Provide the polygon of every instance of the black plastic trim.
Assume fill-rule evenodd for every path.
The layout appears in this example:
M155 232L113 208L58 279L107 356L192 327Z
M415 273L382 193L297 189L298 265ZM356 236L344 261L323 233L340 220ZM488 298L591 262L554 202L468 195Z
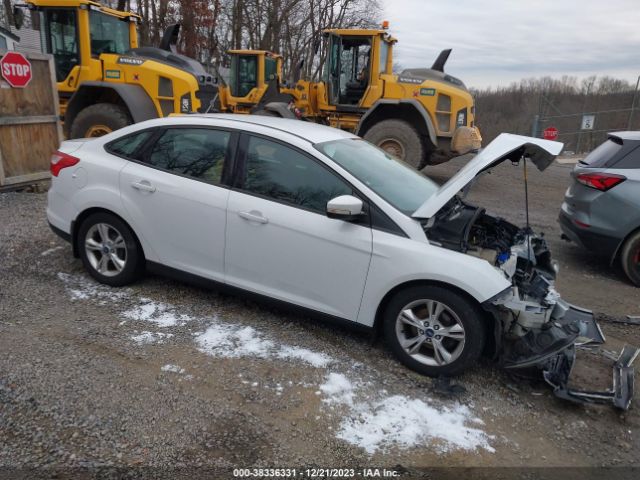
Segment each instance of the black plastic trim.
M50 222L48 222L50 229L58 236L64 240L70 243L72 243L72 237L70 233L65 232L57 227L56 227Z

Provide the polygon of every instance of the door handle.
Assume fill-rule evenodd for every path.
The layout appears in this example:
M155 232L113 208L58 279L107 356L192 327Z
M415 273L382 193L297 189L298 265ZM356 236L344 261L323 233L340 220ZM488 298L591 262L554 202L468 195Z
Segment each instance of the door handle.
M259 212L255 211L250 211L252 212L238 212L238 216L246 220L264 224L268 223L268 219L265 217Z
M130 185L134 188L138 190L145 191L152 193L156 191L156 189L152 184L147 181L143 180L142 180L138 182L134 182Z

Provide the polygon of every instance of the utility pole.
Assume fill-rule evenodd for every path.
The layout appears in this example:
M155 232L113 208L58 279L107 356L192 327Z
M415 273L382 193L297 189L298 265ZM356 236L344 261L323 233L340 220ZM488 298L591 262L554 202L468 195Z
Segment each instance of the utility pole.
M640 75L639 75L637 80L635 89L634 94L632 99L631 110L629 116L627 130L631 130L632 128L632 123L634 112L635 104L636 102L636 98L638 94L638 90L640 85Z

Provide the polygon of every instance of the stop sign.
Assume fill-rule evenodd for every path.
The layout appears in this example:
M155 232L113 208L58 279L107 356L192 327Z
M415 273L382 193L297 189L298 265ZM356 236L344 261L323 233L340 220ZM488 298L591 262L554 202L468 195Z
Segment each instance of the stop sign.
M556 140L558 136L558 132L557 128L553 127L548 127L543 131L543 135L544 139L551 140Z
M5 80L14 88L25 88L31 80L32 76L32 68L30 62L21 53L12 51L5 54L5 55L0 62L0 73Z

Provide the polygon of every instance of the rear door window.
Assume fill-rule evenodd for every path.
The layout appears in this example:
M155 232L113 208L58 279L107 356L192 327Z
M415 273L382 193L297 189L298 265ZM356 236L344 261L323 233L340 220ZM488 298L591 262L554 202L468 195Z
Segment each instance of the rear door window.
M148 150L145 160L151 166L177 174L214 184L220 184L231 133L227 131L203 128L168 128Z

